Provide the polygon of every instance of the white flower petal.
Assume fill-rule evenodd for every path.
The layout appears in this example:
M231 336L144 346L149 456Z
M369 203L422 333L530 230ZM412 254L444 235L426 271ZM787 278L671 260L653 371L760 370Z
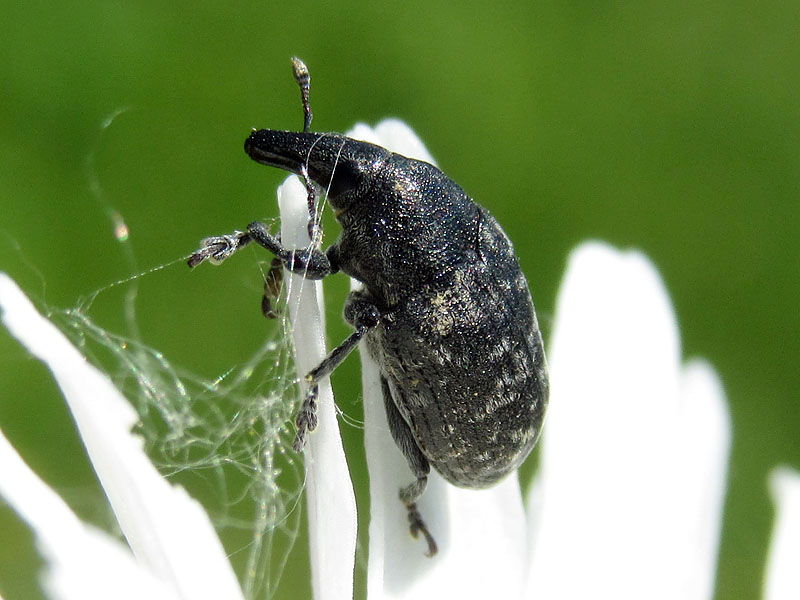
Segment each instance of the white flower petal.
M773 470L770 476L770 489L776 508L776 517L768 556L767 571L765 581L764 596L765 600L795 600L800 597L800 524L800 474L786 466Z
M319 384L318 415L319 422L316 430L308 436L304 454L306 474L306 498L308 510L313 593L316 600L348 600L352 599L357 525L355 499L338 427L330 380L326 378ZM292 322L297 372L301 376L320 364L326 353L322 288L321 282L303 279L302 275L290 274L287 279L289 292L287 301ZM286 248L306 248L309 243L307 224L308 214L306 190L297 177L290 176L278 190L278 199L281 216L281 240Z
M671 498L664 499L670 504L661 503L681 520L672 533L675 546L669 556L674 570L682 574L683 588L679 589L680 597L687 600L713 598L714 594L717 558L723 514L728 462L731 442L731 423L725 393L718 375L710 364L696 359L686 363L681 373L677 417L680 439L674 448L674 460L679 469L673 482L676 487Z
M34 532L38 548L48 563L44 583L50 598L68 600L105 600L111 597L135 600L146 598L169 600L179 600L179 596L171 591L137 563L129 549L110 536L82 523L59 497L33 473L0 431L0 493Z
M428 162L432 164L436 164L434 159L422 141L408 125L401 120L389 118L382 121L377 124L375 128L375 132L379 144L392 151L408 157Z
M93 465L125 536L139 561L155 575L184 597L195 599L242 598L241 591L226 555L204 510L180 488L174 487L163 479L142 451L141 440L129 431L136 421L135 412L106 376L89 364L54 325L40 315L12 280L0 272L0 305L3 310L2 318L9 331L50 368L65 396Z
M620 253L607 246L593 242L580 247L572 255L559 295L550 353L551 399L542 445L540 470L530 503L532 561L528 597L540 599L610 596L617 598L711 598L731 427L721 385L709 366L697 362L681 370L677 324L666 291L655 269L640 253Z
M522 590L526 560L525 519L519 485L515 474L494 488L480 491L456 489L432 471L427 489L419 503L419 509L439 547L439 552L433 559L423 555L427 548L423 539L415 540L410 537L406 512L398 496L400 487L414 481L405 459L395 444L388 429L378 370L362 346L361 351L365 422L365 442L370 482L370 540L368 570L368 598L483 598L487 597L518 598ZM433 163L432 157L408 126L398 120L385 120L373 129L359 123L347 136L378 144L398 153ZM351 287L356 290L361 285L353 280Z

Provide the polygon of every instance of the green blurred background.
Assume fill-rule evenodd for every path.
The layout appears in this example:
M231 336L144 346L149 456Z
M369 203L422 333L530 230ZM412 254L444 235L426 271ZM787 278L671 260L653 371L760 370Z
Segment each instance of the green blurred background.
M495 214L517 246L547 336L567 252L583 239L600 238L619 246L642 248L660 268L679 316L685 356L704 356L718 369L730 399L734 438L717 586L717 598L758 598L773 515L766 484L769 469L784 462L800 469L800 370L795 366L800 340L798 228L800 224L800 104L796 98L800 73L800 3L722 0L544 2L380 3L46 2L5 2L0 50L0 263L42 306L68 307L110 282L183 257L205 235L239 229L252 219L277 216L274 189L284 174L251 163L241 149L251 126L296 129L302 121L288 57L297 54L311 66L314 130L344 131L356 121L400 116L418 132L445 171ZM138 323L145 341L192 371L210 378L251 355L264 337L256 252L227 266L190 273L181 262L139 279ZM29 463L83 515L96 520L96 486L66 409L45 369L0 332L0 426ZM7 507L0 507L0 591L7 599L39 597L33 574L40 564L29 533ZM349 417L360 418L358 361L350 360L334 379L340 406ZM310 591L302 539L292 556L277 598L303 597ZM126 333L118 289L99 295L90 314L109 331ZM330 340L340 340L348 331L338 315L347 284L344 277L327 284ZM358 427L343 426L358 489L367 485ZM115 241L109 210L119 211L132 232L127 244ZM109 127L103 121L124 108Z

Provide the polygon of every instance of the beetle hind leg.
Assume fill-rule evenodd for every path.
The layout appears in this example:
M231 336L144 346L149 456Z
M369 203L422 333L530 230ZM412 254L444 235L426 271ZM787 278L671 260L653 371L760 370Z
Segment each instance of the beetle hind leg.
M401 489L399 495L408 512L409 529L413 538L417 539L420 532L427 542L428 548L426 554L429 558L435 556L438 551L438 547L433 537L427 527L417 507L416 501L421 495L427 484L427 476L423 476L411 484Z
M408 425L399 411L393 399L389 385L385 378L381 377L382 388L387 419L393 439L407 460L416 480L410 484L400 489L399 498L407 509L410 533L416 540L421 532L427 543L428 547L426 555L430 557L434 556L438 550L437 544L427 527L417 507L417 501L422 495L426 488L430 469L430 464L419 448Z

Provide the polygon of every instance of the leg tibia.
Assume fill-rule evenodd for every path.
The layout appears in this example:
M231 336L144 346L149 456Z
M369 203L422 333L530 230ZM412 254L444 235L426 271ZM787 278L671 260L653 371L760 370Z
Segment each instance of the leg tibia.
M428 545L427 556L434 556L438 550L437 545L420 514L416 503L423 493L427 485L430 464L419 448L411 430L399 411L392 395L390 387L386 379L382 377L381 381L388 424L391 433L397 445L407 460L412 472L416 478L414 482L400 489L399 498L407 509L410 532L413 537L417 538L419 533L423 534Z

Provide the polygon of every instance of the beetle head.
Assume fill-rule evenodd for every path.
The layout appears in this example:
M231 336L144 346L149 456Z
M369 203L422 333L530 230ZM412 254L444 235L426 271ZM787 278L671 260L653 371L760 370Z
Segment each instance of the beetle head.
M380 169L391 153L382 147L349 138L339 134L290 132L265 129L252 132L245 142L245 150L252 159L259 163L283 169L300 175L304 166L310 179L325 189L330 204L339 211L347 210L353 199L357 197L359 189L370 185L370 180Z

